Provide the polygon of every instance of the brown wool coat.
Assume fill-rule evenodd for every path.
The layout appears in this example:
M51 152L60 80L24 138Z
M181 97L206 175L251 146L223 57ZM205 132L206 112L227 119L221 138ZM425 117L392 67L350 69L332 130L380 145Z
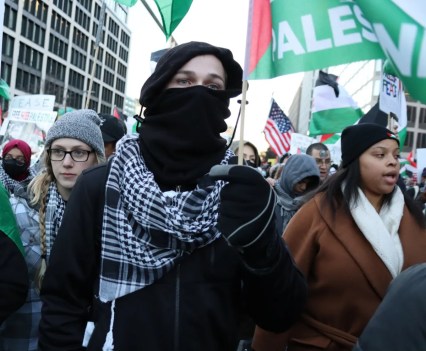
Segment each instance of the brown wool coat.
M391 275L368 241L359 230L351 216L342 209L337 210L334 218L329 208L319 203L321 195L317 195L301 208L291 220L283 236L299 268L304 274L308 283L308 299L304 314L288 333L280 335L274 335L257 328L253 345L256 351L284 350L283 343L288 340L288 351L301 350L351 350L354 343L382 300L392 279ZM426 230L419 227L405 206L399 230L404 256L403 270L414 264L426 261Z

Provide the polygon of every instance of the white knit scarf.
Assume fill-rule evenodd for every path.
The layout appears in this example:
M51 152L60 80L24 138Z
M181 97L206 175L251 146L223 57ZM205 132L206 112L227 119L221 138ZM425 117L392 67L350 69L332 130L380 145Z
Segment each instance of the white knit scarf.
M383 205L379 214L366 197L362 190L358 188L359 197L357 202L350 203L350 211L357 225L377 254L384 263L394 278L401 272L404 260L402 247L398 232L403 213L404 203L404 198L402 193L398 186L395 189L390 203Z

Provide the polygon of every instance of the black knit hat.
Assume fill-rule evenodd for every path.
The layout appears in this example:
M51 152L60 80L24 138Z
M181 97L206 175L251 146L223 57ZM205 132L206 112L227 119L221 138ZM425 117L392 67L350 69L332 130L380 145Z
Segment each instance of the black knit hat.
M231 51L225 48L217 47L207 43L201 42L196 42L192 41L177 46L169 50L160 58L152 75L147 79L142 88L139 101L142 106L148 107L153 100L164 88L169 81L182 66L194 57L202 55L214 55L220 60L224 67L227 77L227 81L226 90L236 90L230 97L238 96L242 90L242 68L234 59Z
M393 139L399 144L399 140L395 134L386 128L378 124L372 123L362 123L345 128L342 133L341 138L341 143L342 161L341 166L345 167L361 155L366 150L373 145L378 142L385 139Z

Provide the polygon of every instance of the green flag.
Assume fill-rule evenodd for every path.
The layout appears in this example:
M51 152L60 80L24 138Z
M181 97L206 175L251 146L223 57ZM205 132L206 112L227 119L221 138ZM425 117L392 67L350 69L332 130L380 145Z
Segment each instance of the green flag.
M313 93L312 114L309 126L309 135L314 136L327 134L340 133L344 128L357 122L363 113L351 96L346 91L342 86L337 83L337 76L320 71Z
M9 193L0 181L0 209L1 207L0 216L0 230L12 240L16 245L22 254L25 256L25 252L20 236L20 234L16 220L15 215L9 202Z
M168 39L187 13L192 3L192 0L154 0L161 15L163 27L164 34L166 35L166 39Z
M397 72L397 76L401 79L406 89L413 98L426 103L426 8L423 2L419 1L385 0L355 0L364 13L366 18L371 24L383 50Z
M10 100L11 96L10 95L10 88L6 82L2 79L0 79L0 96L7 100Z
M355 61L384 58L384 54L380 47L369 23L365 19L359 7L353 1L329 0L325 1L311 0L277 0L273 1L265 0L251 0L251 11L249 20L248 43L246 58L246 69L245 73L248 79L264 79L297 72L313 70ZM265 28L269 24L272 28L272 35L267 35L269 28Z
M125 6L130 7L134 6L136 4L137 0L113 0L116 2Z

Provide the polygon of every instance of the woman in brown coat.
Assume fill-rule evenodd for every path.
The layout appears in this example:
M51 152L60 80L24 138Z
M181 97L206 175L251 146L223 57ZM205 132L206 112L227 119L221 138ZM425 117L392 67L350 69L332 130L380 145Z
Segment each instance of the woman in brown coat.
M272 334L257 327L253 347L257 351L284 350L287 344L288 351L301 350L351 350L359 336L381 302L391 281L402 271L417 263L426 262L426 232L424 220L416 205L406 198L396 184L399 174L399 141L392 132L378 125L365 123L346 128L342 134L342 162L340 170L323 184L312 199L302 207L289 223L283 237L292 253L296 262L308 281L308 300L302 318L285 334Z

